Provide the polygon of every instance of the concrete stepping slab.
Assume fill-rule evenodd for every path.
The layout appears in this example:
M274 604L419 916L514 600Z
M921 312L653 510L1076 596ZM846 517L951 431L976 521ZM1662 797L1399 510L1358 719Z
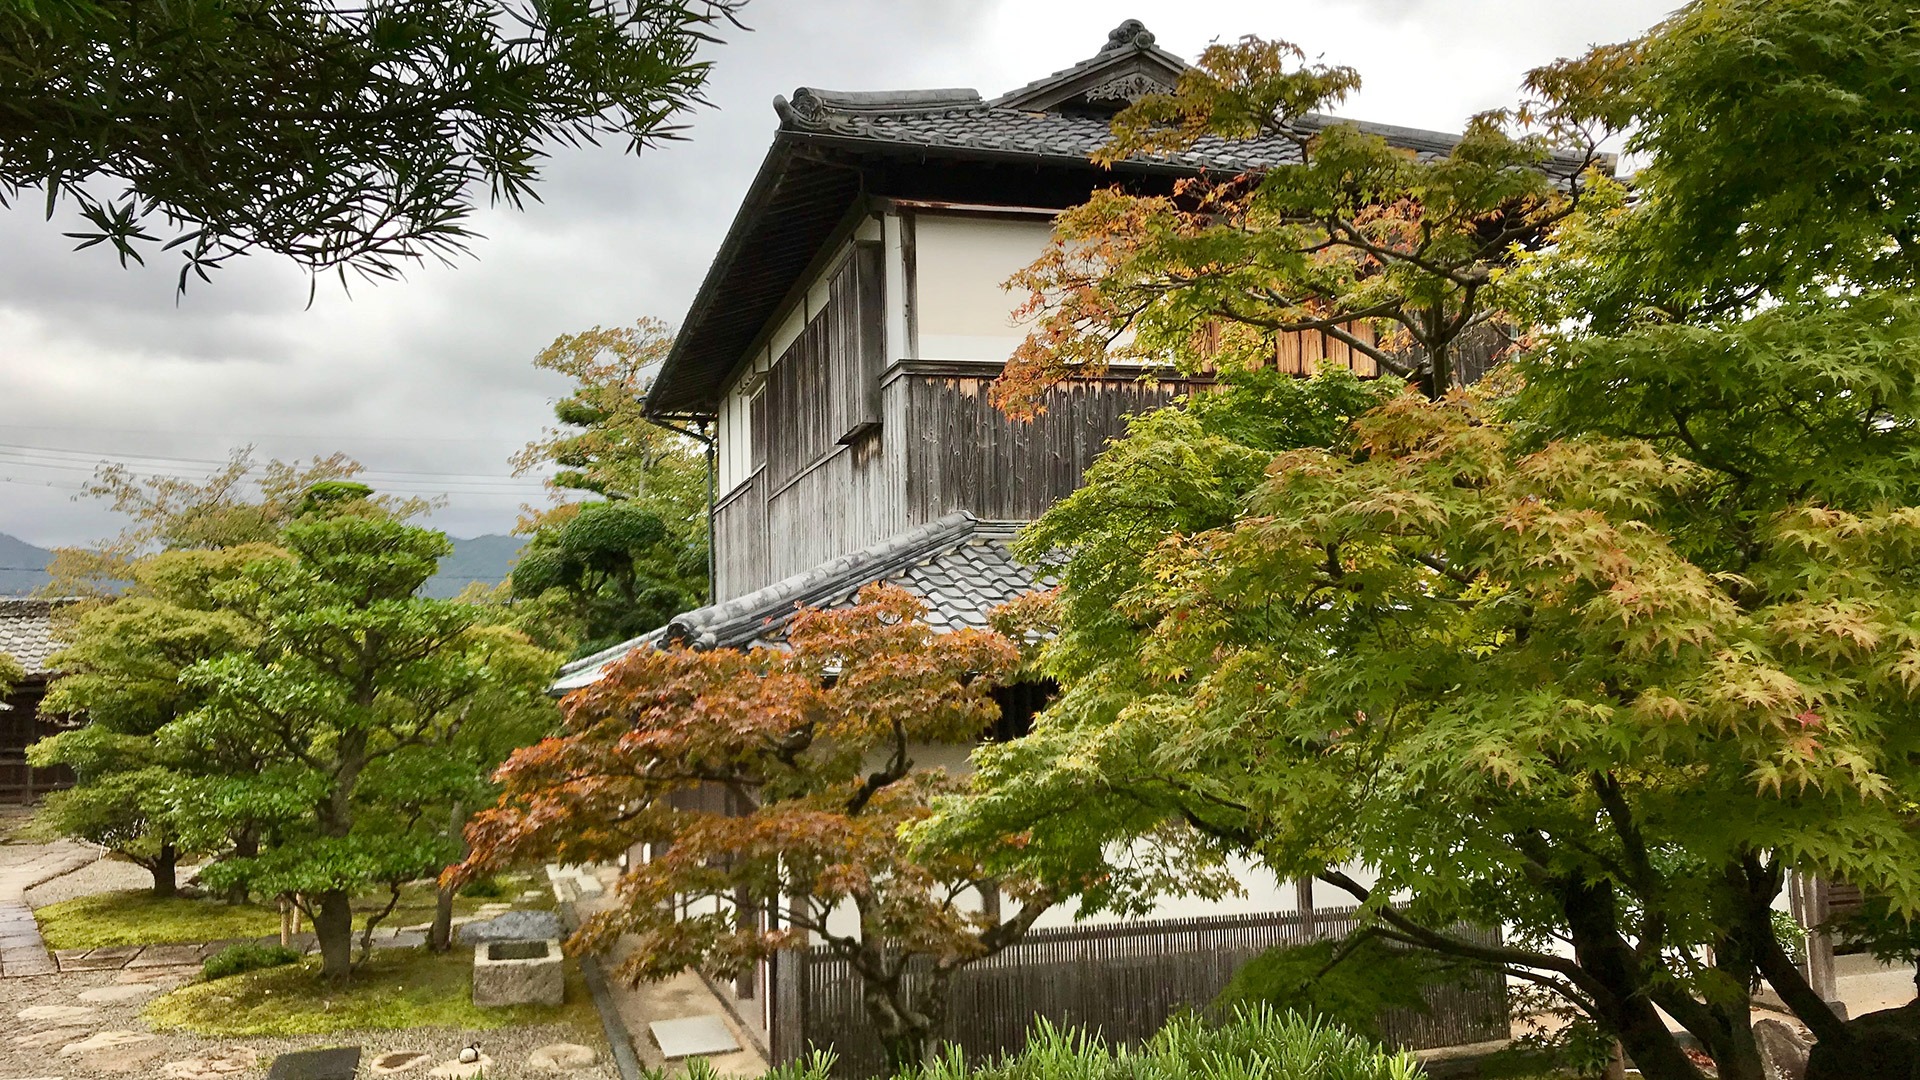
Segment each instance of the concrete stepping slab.
M598 1056L595 1050L584 1045L571 1043L557 1043L538 1048L529 1055L528 1063L531 1068L549 1072L563 1072L596 1064Z
M112 955L103 957L79 956L70 958L56 957L59 970L65 972L120 970L126 966L129 957L120 955Z
M15 1036L10 1040L14 1045L24 1048L42 1048L50 1046L62 1045L82 1039L90 1033L92 1029L88 1027L55 1027L23 1035Z
M15 1014L17 1019L34 1025L69 1025L96 1020L99 1015L99 1009L88 1006L56 1005L29 1006Z
M198 945L187 944L183 945L155 945L146 948L128 962L127 967L134 969L171 966L198 965L203 959Z
M368 1067L372 1075L381 1076L403 1073L429 1065L432 1060L432 1055L423 1051L399 1051L384 1054L372 1061Z
M58 1051L58 1055L63 1057L100 1051L120 1049L154 1039L153 1035L141 1032L119 1030L115 1031L103 1031L64 1046Z
M58 970L54 960L42 948L28 949L12 949L0 951L0 977L23 977L55 974Z
M680 1058L730 1053L740 1049L739 1043L731 1030L720 1016L712 1014L651 1022L649 1028L665 1059L672 1060Z
M94 1004L119 1004L142 1000L162 992L163 988L152 984L118 983L85 991L77 995L77 1000Z
M252 1048L241 1044L216 1049L187 1059L168 1063L162 1069L162 1074L170 1080L216 1080L252 1070L258 1063L259 1053Z
M438 1080L473 1080L491 1071L494 1063L491 1057L481 1054L476 1062L448 1061L433 1068L427 1075Z

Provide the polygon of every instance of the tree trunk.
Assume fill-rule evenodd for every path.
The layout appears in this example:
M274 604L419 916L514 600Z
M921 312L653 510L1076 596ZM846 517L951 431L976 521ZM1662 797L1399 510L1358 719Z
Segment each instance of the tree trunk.
M314 896L313 926L322 958L322 975L331 982L342 985L350 978L352 965L352 914L349 892L334 888Z
M1619 934L1616 899L1610 886L1562 879L1554 890L1565 915L1578 962L1606 991L1596 996L1597 1017L1619 1040L1628 1056L1647 1080L1701 1080L1702 1075L1682 1049L1650 1000L1648 981L1633 950Z
M429 942L430 950L435 953L448 953L452 946L452 921L454 910L455 889L442 884L437 891L435 915L430 929Z
M162 898L169 898L178 894L177 875L178 852L174 844L170 842L162 845L159 854L146 866L152 876L152 895Z
M235 837L233 855L237 858L252 858L258 855L259 840L256 831L249 829L243 831ZM249 898L249 887L243 882L235 882L226 890L225 901L231 905L245 904Z
M873 1022L886 1056L890 1076L900 1076L915 1072L934 1061L938 1051L938 1035L944 1019L950 973L937 970L930 974L923 989L924 1003L918 1006L908 997L903 963L893 977L886 980L863 978L863 998L869 1018Z
M455 890L442 884L437 891L435 916L429 934L429 949L435 953L448 953L452 946L452 924ZM465 817L463 804L456 802L450 810L450 833L458 847L459 855L456 860L464 859L468 849L464 837L463 823Z

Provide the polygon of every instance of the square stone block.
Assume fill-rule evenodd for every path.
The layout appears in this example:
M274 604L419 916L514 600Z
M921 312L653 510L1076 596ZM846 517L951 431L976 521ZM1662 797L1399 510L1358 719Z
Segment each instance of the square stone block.
M564 1000L564 963L559 941L551 938L543 940L490 942L477 945L474 952L473 1001L476 1006L495 1007L525 1004L561 1005Z
M670 1060L689 1057L730 1053L740 1049L738 1042L731 1030L720 1016L710 1014L653 1022L648 1026L663 1056Z
M275 1058L267 1080L354 1080L362 1052L360 1047L347 1047L295 1052L282 1054Z

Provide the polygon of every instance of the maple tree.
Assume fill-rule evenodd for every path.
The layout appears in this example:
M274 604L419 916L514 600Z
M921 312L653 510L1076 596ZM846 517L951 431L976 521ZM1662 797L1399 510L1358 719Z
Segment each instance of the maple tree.
M80 247L109 243L124 264L156 249L180 255L179 285L252 250L279 253L307 269L392 278L409 262L449 258L467 249L478 189L515 208L534 194L550 149L619 137L633 152L676 134L672 119L698 102L711 64L698 53L740 6L733 0L590 0L530 4L511 0L393 0L369 6L313 0L229 0L219 3L142 0L16 0L0 7L0 206L37 191L48 215L70 203L87 222Z
M511 459L517 476L551 464L561 467L546 480L556 505L525 514L518 528L532 535L511 577L515 599L550 601L582 655L657 628L672 615L698 605L707 596L708 550L706 511L710 494L708 465L687 436L660 426L646 416L640 403L672 344L671 334L658 319L641 319L631 326L561 335L534 359L535 366L571 377L574 389L554 407L562 428L550 429ZM583 493L596 498L573 502Z
M474 853L458 873L469 877L513 862L607 863L636 854L617 885L617 905L588 919L572 939L573 947L597 952L626 932L639 938L620 974L632 979L667 978L691 965L734 976L781 949L819 943L845 958L861 980L864 1003L895 1067L925 1061L942 1022L947 987L955 971L1016 941L1052 900L1020 875L989 875L965 849L906 848L899 830L924 816L933 796L958 790L964 779L914 760L946 746L968 747L990 729L999 712L990 689L1015 671L1017 648L995 632L969 629L939 634L922 620L923 604L903 589L870 586L845 610L801 610L785 628L785 648L637 649L563 702L564 733L517 752L498 772L505 794L468 830Z
M1551 230L1490 274L1504 312L1538 329L1509 369L1473 391L1449 393L1415 369L1414 385L1325 439L1266 454L1258 478L1233 429L1194 402L1142 420L1024 540L1027 556L1069 550L1062 593L1038 615L1058 629L1039 662L1063 690L1025 739L979 751L979 793L946 803L915 834L940 846L976 844L992 869L1030 874L1097 907L1135 907L1169 883L1109 857L1149 834L1211 888L1226 884L1229 856L1253 856L1280 877L1316 876L1354 896L1386 940L1478 962L1552 992L1619 1041L1647 1077L1700 1077L1659 1011L1704 1045L1722 1077L1759 1078L1748 989L1763 976L1831 1052L1863 1045L1799 974L1770 917L1787 872L1837 876L1871 889L1890 951L1903 947L1920 894L1920 581L1911 572L1920 526L1920 312L1901 236L1914 189L1898 157L1877 154L1912 106L1892 85L1912 55L1913 29L1891 3L1701 0L1638 40L1536 71L1541 117L1602 134L1633 126L1631 146L1653 155L1630 204L1605 184L1552 212ZM1052 294L1058 313L1027 341L1016 377L1043 380L1099 358L1102 334L1140 326L1132 346L1195 362L1194 321L1230 317L1218 272L1195 273L1218 238L1164 206L1117 218L1123 280ZM1465 941L1448 930L1459 922L1508 928L1502 945ZM1765 162L1739 156L1754 131L1774 139ZM1132 509L1159 476L1169 494ZM1723 95L1714 72L1740 76Z
M1520 246L1537 244L1552 226L1588 202L1617 200L1615 185L1590 169L1601 162L1591 135L1574 151L1553 151L1571 137L1588 135L1575 114L1555 109L1553 133L1516 137L1506 132L1507 113L1476 115L1450 150L1425 156L1391 145L1379 134L1318 116L1360 85L1354 69L1305 63L1305 52L1291 43L1248 37L1207 48L1170 94L1145 95L1114 118L1112 139L1094 158L1106 165L1133 156L1179 154L1204 137L1280 141L1298 163L1255 174L1185 178L1170 195L1137 195L1112 187L1058 216L1053 240L1042 256L1007 282L1028 297L1016 314L1038 320L993 387L994 401L1012 415L1033 415L1047 386L1074 373L1096 373L1115 360L1231 368L1271 362L1276 335L1318 331L1437 396L1465 383L1469 353L1483 362L1504 344L1501 270ZM1198 334L1218 333L1220 340L1204 352L1191 347Z

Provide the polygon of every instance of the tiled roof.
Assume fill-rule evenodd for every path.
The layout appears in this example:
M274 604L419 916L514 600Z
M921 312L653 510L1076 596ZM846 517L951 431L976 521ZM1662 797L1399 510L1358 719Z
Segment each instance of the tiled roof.
M63 645L54 636L53 611L73 601L64 599L0 598L0 652L9 655L21 665L30 676L50 674L46 665L47 658Z
M875 142L1000 154L1062 158L1084 162L1111 139L1109 118L1103 116L1026 110L978 101L931 109L922 106L885 111L838 106L850 96L801 87L782 115L788 129ZM1185 169L1260 170L1299 162L1298 146L1280 135L1239 141L1207 136L1182 153L1141 160Z
M1257 172L1299 162L1296 141L1277 134L1239 141L1207 136L1180 153L1134 156L1107 170L1094 166L1089 156L1109 141L1111 114L1142 94L1173 89L1186 62L1154 44L1153 36L1134 19L1115 28L1095 55L991 100L972 89L849 92L803 87L773 103L781 121L772 146L746 195L644 403L649 415L704 420L715 416L723 385L788 301L794 285L847 218L848 207L867 193L900 199L1064 209L1101 187L1122 182L1143 191L1160 190L1203 170L1222 173ZM1349 123L1426 158L1450 153L1458 135L1313 115L1295 121L1296 134L1311 135L1335 122ZM1567 155L1546 164L1547 172L1563 179L1583 161Z
M842 556L743 596L676 616L666 627L565 665L552 689L559 693L594 683L606 667L636 648L653 647L672 640L700 648L743 647L776 643L782 628L799 607L834 608L851 605L861 587L881 581L899 585L927 601L926 622L940 630L987 626L990 610L1025 593L1054 586L1049 566L1033 567L1016 560L1007 546L1017 526L1011 523L981 522L962 511L907 531L871 547Z

